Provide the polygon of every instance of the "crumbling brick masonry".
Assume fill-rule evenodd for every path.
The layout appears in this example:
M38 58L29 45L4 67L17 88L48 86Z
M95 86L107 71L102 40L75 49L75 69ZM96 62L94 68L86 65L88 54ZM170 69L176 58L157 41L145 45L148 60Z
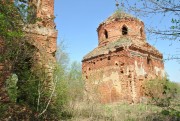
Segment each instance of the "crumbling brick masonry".
M53 74L54 68L56 62L55 53L57 48L56 46L57 34L57 30L55 29L54 16L54 0L29 0L28 3L28 4L31 8L31 5L34 6L36 15L34 15L38 18L41 18L41 20L33 24L31 24L25 25L24 30L26 34L26 36L30 36L28 37L32 39L28 41L28 42L33 45L36 49L37 50L34 56L33 61L33 66L30 68L38 75L36 76L40 76L40 71L38 70L44 70L46 74L47 78L45 82L45 90L47 91L51 91L54 86L53 78ZM0 102L5 102L9 100L6 92L5 81L7 79L4 79L0 78ZM0 37L0 53L0 54L4 54L1 51L3 49L3 45L1 43L2 41ZM0 72L2 72L4 64L0 64Z
M83 58L82 63L83 77L85 81L85 88L86 98L93 101L98 101L104 103L108 103L120 101L124 101L132 103L139 102L145 97L143 90L143 85L145 81L156 78L160 78L164 76L164 72L163 55L157 50L152 46L146 42L146 37L144 27L144 23L140 20L122 11L118 11L111 15L107 20L100 24L97 30L99 43L98 47L89 53Z

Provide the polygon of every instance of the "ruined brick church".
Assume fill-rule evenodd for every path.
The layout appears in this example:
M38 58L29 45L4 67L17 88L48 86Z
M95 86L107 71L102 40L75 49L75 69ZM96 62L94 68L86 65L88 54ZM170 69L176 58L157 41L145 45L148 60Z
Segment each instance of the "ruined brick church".
M85 92L87 99L104 103L124 101L132 103L140 102L145 96L143 89L143 84L147 81L151 79L160 78L164 76L164 72L163 55L146 41L146 36L143 22L137 18L122 11L116 11L113 15L99 25L97 29L98 35L98 47L97 47L86 55L84 57L82 61L82 69L83 77L85 81Z

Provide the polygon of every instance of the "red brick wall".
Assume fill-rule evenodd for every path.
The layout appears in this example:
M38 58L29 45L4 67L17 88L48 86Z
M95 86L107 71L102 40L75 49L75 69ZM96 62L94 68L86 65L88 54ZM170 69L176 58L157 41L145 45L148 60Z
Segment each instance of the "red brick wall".
M28 4L33 4L36 6L37 10L37 17L42 19L39 21L37 23L28 25L26 29L25 28L26 35L30 37L31 38L28 42L36 47L39 51L35 54L34 61L35 61L32 67L32 70L38 70L42 68L46 70L48 78L47 77L47 82L48 91L52 89L53 85L53 81L52 81L54 65L56 61L55 54L57 48L56 45L57 36L57 32L55 28L54 19L54 0L33 0ZM5 87L5 79L0 78L0 103L1 101L3 102L8 101L8 98ZM3 71L3 64L0 63L0 73L4 75L6 74ZM1 52L2 48L3 48L1 38L0 40L0 52ZM0 54L2 54L4 53L1 53Z
M98 34L99 45L98 48L105 46L113 41L116 41L120 39L123 41L131 40L131 45L123 47L122 46L123 50L117 50L101 56L95 57L91 57L88 59L83 60L82 67L83 73L83 77L85 81L86 89L86 95L88 99L102 102L103 103L119 101L138 102L144 97L143 87L144 81L156 78L161 78L164 74L164 67L162 59L163 59L162 54L153 47L146 42L146 37L144 29L144 23L138 19L131 17L133 18L126 18L118 19L114 18L110 21L106 21L101 24L100 25L97 30ZM122 35L122 29L123 25L127 27L128 31L127 35Z
M118 101L139 102L144 95L142 87L145 80L147 80L162 76L164 67L161 58L157 58L157 60L152 57L149 63L147 61L148 54L147 53L143 53L139 56L131 54L131 51L124 50L122 51L116 52L112 52L111 54L98 57L84 61L82 67L84 80L85 80L86 88L86 92L88 99L90 96L91 100L94 100L99 101L103 103L114 102ZM159 68L161 72L157 73L160 75L156 75L156 73L155 68Z
M109 41L113 41L118 39L124 37L130 38L131 40L138 41L138 42L145 41L145 38L144 23L135 19L122 19L120 20L111 22L106 24L106 23L102 25L98 28L98 35L99 45L103 44ZM122 35L122 27L125 25L128 29L128 34L126 35ZM108 38L106 39L104 32L106 30L108 34ZM140 30L142 27L142 34L141 36L141 32Z

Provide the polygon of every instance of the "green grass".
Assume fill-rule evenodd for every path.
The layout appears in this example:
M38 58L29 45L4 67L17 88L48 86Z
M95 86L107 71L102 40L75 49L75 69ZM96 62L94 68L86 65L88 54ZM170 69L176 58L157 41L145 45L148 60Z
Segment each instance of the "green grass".
M79 100L75 102L73 100L68 106L64 107L65 111L68 116L64 119L67 121L180 121L180 88L176 88L178 89L175 97L170 100L171 101L169 106L163 107L152 104L144 104L140 103L138 104L118 103L106 104L94 103L90 103L85 101L81 101Z
M71 116L69 119L65 119L68 121L162 121L174 121L179 120L177 116L171 115L170 116L171 110L168 115L163 114L163 112L168 108L164 108L157 106L153 105L141 104L131 104L123 103L103 104L93 103L79 102L73 103L75 102L71 103L67 108L66 106L66 112L69 112L67 113L72 115ZM175 109L176 113L179 113L180 112L180 108L179 104L177 104Z
M162 110L162 109L156 106L141 104L128 104L124 103L108 104L105 105L103 104L94 103L88 104L84 102L79 103L79 102L70 107L67 111L71 112L72 116L72 118L68 120L71 121L80 121L78 120L85 121L92 121L90 120L97 121L121 121L135 121L143 118L154 113L161 112Z

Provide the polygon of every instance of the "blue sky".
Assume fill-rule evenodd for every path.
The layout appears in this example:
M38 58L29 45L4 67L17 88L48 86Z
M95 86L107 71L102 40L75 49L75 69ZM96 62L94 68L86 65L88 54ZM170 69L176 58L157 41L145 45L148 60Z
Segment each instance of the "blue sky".
M57 26L58 34L58 43L60 43L60 41L64 41L66 47L66 51L70 54L69 55L71 62L74 61L81 61L84 55L86 55L86 54L97 46L98 39L96 30L100 23L110 16L117 8L116 9L114 0L78 0L74 1L70 0L55 0L55 15L56 17L55 22ZM164 54L164 58L167 58L169 54L176 54L177 52L180 45L180 42L178 42L166 40L161 39L154 36L152 37L147 35L147 41L152 45L153 45ZM167 17L158 16L157 14L157 16L148 18L146 17L139 17L144 23L146 27L152 26L160 28L165 28L170 24L171 18L169 14ZM180 62L178 65L178 61L173 60L169 61L165 61L165 69L168 74L170 79L173 81L180 82Z

